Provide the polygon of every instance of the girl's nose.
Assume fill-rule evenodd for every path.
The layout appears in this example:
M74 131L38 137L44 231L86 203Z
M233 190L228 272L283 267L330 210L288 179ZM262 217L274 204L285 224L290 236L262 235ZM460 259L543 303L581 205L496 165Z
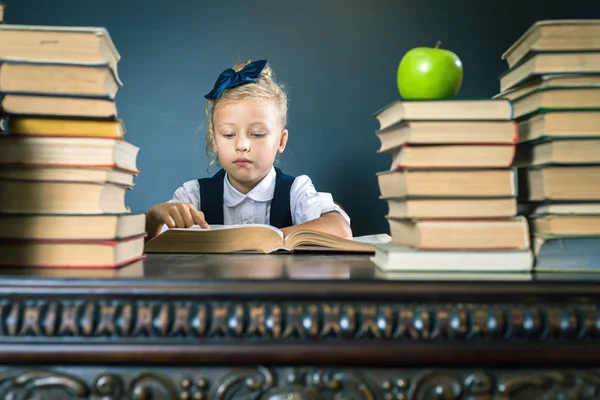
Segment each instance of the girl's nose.
M241 135L239 135L236 142L236 150L242 152L248 152L250 149L250 143L248 139L249 138L244 137Z

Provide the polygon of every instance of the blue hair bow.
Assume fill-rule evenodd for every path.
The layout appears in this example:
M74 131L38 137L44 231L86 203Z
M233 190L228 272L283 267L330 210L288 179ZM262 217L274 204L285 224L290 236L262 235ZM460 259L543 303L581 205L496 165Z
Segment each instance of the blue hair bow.
M215 100L220 97L224 90L244 84L248 83L255 82L254 78L258 78L267 63L267 60L259 60L246 65L244 68L237 72L230 68L222 72L216 80L213 90L209 93L205 95L205 98L211 100Z

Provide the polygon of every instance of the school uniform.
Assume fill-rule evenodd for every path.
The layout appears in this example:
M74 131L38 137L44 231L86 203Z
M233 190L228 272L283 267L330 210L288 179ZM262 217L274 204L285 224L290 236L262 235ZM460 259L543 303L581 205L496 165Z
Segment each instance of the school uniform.
M322 214L333 211L338 212L350 225L350 218L340 207L335 204L330 193L317 192L310 178L305 175L295 177L285 174L278 168L272 167L270 171L261 182L245 195L232 186L227 177L227 173L222 169L212 177L188 181L176 190L170 202L191 203L197 209L204 213L207 223L231 225L236 224L266 224L280 228L304 223L319 218Z

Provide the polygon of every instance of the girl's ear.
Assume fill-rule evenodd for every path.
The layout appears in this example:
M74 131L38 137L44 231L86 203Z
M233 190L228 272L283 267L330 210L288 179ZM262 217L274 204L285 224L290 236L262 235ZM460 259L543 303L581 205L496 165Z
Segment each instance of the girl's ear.
M277 150L278 153L283 153L284 150L286 146L288 138L288 130L286 129L284 129L281 134L280 139L279 146Z

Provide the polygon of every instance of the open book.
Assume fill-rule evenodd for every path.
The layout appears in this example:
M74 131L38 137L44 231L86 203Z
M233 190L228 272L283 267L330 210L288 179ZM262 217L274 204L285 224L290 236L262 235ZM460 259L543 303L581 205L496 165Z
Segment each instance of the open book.
M296 231L284 237L282 231L272 226L257 224L248 224L244 225L211 225L208 230L195 225L190 228L175 228L166 230L146 243L145 252L150 253L222 253L245 252L271 253L279 251L288 252L302 250L320 251L321 250L375 253L374 244L387 243L391 238L386 234L364 236L346 239L322 232L311 230L302 230Z

